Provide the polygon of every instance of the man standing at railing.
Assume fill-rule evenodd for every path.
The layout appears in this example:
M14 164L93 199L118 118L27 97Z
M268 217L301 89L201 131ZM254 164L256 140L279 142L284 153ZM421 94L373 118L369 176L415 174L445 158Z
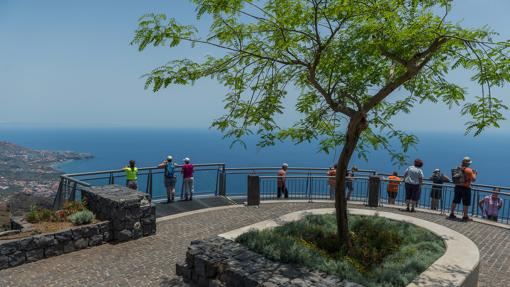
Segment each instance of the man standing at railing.
M190 162L190 158L185 158L184 160L184 164L181 171L183 175L183 184L184 200L192 200L192 196L194 191L193 172L193 166ZM182 195L181 193L181 197L182 199Z
M170 155L169 155L166 160L161 163L158 167L160 168L164 168L164 184L167 190L167 203L173 202L175 198L175 186L176 182L175 167L176 164L172 162L173 160L172 156Z
M420 190L423 180L424 175L422 170L423 162L421 159L416 159L413 166L408 167L405 172L404 175L406 202L407 206L406 211L410 212L414 212L415 210L416 203L419 199L420 195Z
M286 185L286 172L288 168L288 164L286 163L285 162L282 166L282 168L278 171L277 186L277 197L280 198L281 198L282 193L284 194L284 198L288 198L288 191Z
M451 208L449 219L457 219L454 213L456 207L462 200L463 206L463 216L462 221L469 221L473 220L468 216L468 209L471 204L471 183L476 180L477 172L469 167L472 163L471 159L466 156L463 160L460 167L452 169L452 180L455 185L454 196Z

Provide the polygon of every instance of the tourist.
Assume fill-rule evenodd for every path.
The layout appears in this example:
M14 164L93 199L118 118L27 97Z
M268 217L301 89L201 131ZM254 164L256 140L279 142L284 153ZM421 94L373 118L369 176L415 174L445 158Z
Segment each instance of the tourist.
M499 211L503 205L503 201L498 197L500 190L499 188L495 188L491 195L485 196L479 203L480 209L481 207L483 217L488 219L492 221L498 221L498 215Z
M469 167L472 163L471 159L465 156L461 163L461 166L456 168L452 170L452 180L455 185L454 196L451 208L451 212L448 219L457 219L454 213L457 205L462 201L463 207L463 214L462 221L471 221L468 215L468 209L471 204L471 183L476 180L477 172Z
M399 189L401 179L396 171L394 171L388 178L387 190L388 196L388 204L395 204L395 200L397 196Z
M330 199L335 199L336 181L336 173L337 165L334 165L332 168L331 166L327 173L328 177L328 181L330 189L329 188L330 194Z
M129 166L126 166L122 169L125 171L126 175L126 186L131 189L137 190L137 179L138 169L135 164L135 162L134 160L130 160L129 162Z
M430 178L433 184L431 190L431 209L434 210L438 210L439 204L439 202L442 198L443 184L447 182L450 182L450 179L442 173L441 173L440 169L435 169L433 172L432 176Z
M166 160L161 163L158 167L160 168L164 168L164 184L166 188L167 194L167 203L173 202L175 198L175 189L176 181L175 168L176 164L172 162L173 160L172 156L168 155Z
M358 167L354 166L349 170L347 170L345 180L347 193L346 194L346 200L350 200L350 197L353 191L354 172L358 171Z
M277 198L281 198L282 192L284 196L284 198L288 198L288 190L286 184L286 172L288 168L288 164L286 163L285 162L282 166L282 168L278 171L277 186Z
M183 174L183 193L181 193L181 200L184 192L184 200L192 200L192 197L194 190L193 166L190 162L190 158L185 158L184 160L184 164L182 167L181 173Z
M414 165L407 168L404 174L405 190L405 198L407 207L405 211L411 212L415 212L416 203L419 199L420 195L420 190L423 180L424 175L422 170L423 162L421 159L417 159L414 161Z

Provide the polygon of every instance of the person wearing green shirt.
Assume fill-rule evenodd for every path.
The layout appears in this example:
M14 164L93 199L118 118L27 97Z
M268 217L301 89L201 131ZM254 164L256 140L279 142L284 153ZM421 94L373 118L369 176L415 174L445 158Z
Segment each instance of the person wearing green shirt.
M134 160L130 160L129 162L129 166L124 167L123 169L126 173L126 186L131 189L137 190L137 179L138 169L135 165L135 161Z

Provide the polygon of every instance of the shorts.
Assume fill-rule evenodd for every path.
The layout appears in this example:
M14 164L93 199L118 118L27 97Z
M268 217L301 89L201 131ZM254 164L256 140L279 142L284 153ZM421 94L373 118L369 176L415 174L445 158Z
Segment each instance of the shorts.
M405 183L405 199L408 200L414 201L418 201L418 200L420 196L420 185L418 184L413 184Z
M433 187L431 190L431 198L434 199L441 199L442 197L442 188L437 188Z
M453 203L458 204L462 201L463 206L470 206L471 204L471 189L472 188L459 185L455 185Z
M127 180L126 182L126 186L131 189L137 190L138 186L137 185L137 181L135 180Z
M393 199L395 199L397 196L398 192L388 191L387 190L388 196L388 198Z
M164 176L164 184L167 189L170 188L175 188L176 183L176 179L175 175L174 177L168 177Z

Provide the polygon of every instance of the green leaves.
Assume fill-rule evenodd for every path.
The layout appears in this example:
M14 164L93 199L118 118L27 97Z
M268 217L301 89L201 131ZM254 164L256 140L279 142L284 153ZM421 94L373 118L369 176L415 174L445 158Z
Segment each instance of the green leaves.
M186 42L196 45L203 45L223 51L222 57L204 56L202 60L176 59L146 74L146 87L156 91L171 85L191 85L200 78L209 77L224 85L229 91L224 98L226 114L213 122L212 126L238 141L247 135L257 134L261 139L260 146L272 145L281 140L291 140L297 143L318 140L320 150L328 152L344 144L347 124L353 117L360 116L368 121L369 126L362 134L357 146L358 153L363 157L372 149L386 149L397 162L402 162L404 153L418 140L392 125L392 118L400 113L410 113L415 105L428 101L453 107L463 105L462 114L470 118L467 123L467 132L477 135L488 127L498 127L503 118L502 111L508 108L502 101L494 97L492 87L506 85L510 80L510 42L493 42L494 32L487 28L469 29L448 21L452 0L380 0L376 1L256 0L190 0L197 6L197 18L207 15L212 18L206 36L202 36L195 27L178 23L173 19L160 14L149 14L142 17L132 43L141 51L150 46L174 47ZM468 90L454 82L448 75L457 68L472 72L472 80L480 85L481 93L474 103L466 103ZM293 125L286 127L279 125L278 118L285 115L286 109L295 109L300 115ZM295 107L284 106L283 99L288 96L298 98ZM404 96L390 97L398 88ZM401 149L393 149L392 144L396 141L400 143Z

